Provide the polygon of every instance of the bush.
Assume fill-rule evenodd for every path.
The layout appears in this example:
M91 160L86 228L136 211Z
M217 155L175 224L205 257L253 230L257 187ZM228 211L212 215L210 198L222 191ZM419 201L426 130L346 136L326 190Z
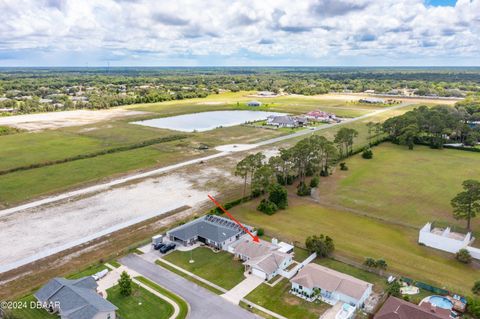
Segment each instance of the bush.
M460 249L456 254L456 259L461 262L467 264L471 263L472 259L472 258L469 251L466 249Z
M262 200L257 208L257 210L262 212L268 215L273 215L278 209L277 205L274 203L266 199L262 199Z
M362 153L362 158L367 159L372 159L373 157L373 153L371 149L369 148L365 149Z
M259 228L257 231L257 236L263 236L264 234L264 229L263 228Z
M480 293L480 281L476 281L473 286L472 288L472 292L475 294L479 295Z
M300 196L310 196L311 194L311 188L307 186L304 182L302 182L298 185L297 190L297 195Z
M396 297L401 297L401 293L400 290L401 286L399 282L396 280L391 283L389 283L386 289L387 294Z
M320 236L316 236L316 235L308 237L305 242L305 245L307 249L310 253L317 253L317 257L321 258L322 257L326 257L330 256L333 252L335 248L334 246L333 239L328 236L321 234Z
M348 167L345 162L341 162L340 165L340 170L345 171L349 170L348 169Z
M279 208L277 209L285 209L288 205L288 196L287 189L279 184L275 184L270 187L269 196L268 200L273 203Z
M310 182L310 186L311 188L315 188L318 187L319 182L319 178L316 176L312 178Z

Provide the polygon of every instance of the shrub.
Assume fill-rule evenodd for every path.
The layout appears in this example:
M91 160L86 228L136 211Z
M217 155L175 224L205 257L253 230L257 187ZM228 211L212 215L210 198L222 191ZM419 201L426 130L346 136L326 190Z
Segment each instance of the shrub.
M297 195L300 196L307 196L311 195L311 188L307 186L304 182L302 182L298 185L297 190Z
M371 268L376 268L377 266L375 259L374 259L370 257L366 257L364 263L363 263L366 267Z
M273 184L270 188L269 196L268 200L273 203L279 208L277 209L285 209L288 205L288 196L287 189L284 187L278 184Z
M121 274L119 281L118 279L118 284L120 288L120 291L121 295L126 296L130 296L132 292L132 280L129 275L126 271L123 271Z
M348 167L345 162L341 162L340 165L340 170L345 171L349 170L348 169Z
M460 249L456 254L456 259L461 262L466 264L471 263L472 259L472 258L469 251L467 249L463 248L464 249Z
M475 298L476 299L468 297L467 300L467 312L475 318L480 318L480 300Z
M367 159L372 159L373 157L373 153L371 149L369 148L365 149L362 153L362 158Z
M480 280L478 281L476 281L473 286L472 289L472 291L473 293L478 295L479 293L480 295Z
M257 210L262 212L268 215L273 215L278 209L277 205L274 203L266 199L262 199L262 200L257 208Z
M386 289L387 294L396 297L401 297L400 289L401 287L400 283L396 280L391 283L389 283Z
M319 178L316 176L312 178L310 182L310 187L312 188L316 188L318 186L319 182Z
M263 228L259 228L257 231L257 236L263 236L264 234L264 229Z
M317 253L318 258L319 257L326 257L330 256L333 252L335 248L334 246L333 239L328 236L321 234L320 236L316 236L316 235L308 237L305 242L305 245L307 249L310 253Z

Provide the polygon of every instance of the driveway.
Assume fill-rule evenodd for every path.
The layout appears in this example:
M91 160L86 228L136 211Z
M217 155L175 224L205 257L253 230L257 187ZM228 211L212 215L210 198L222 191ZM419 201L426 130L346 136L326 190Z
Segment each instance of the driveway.
M252 291L265 281L264 280L254 275L249 275L247 274L245 279L234 287L229 291L222 295L222 297L231 302L238 305L240 301Z
M228 301L204 288L197 285L187 280L180 276L168 271L133 254L131 254L121 259L120 262L129 268L137 272L143 276L162 286L184 298L190 304L190 310L189 319L203 319L207 318L212 319L258 319L259 317Z

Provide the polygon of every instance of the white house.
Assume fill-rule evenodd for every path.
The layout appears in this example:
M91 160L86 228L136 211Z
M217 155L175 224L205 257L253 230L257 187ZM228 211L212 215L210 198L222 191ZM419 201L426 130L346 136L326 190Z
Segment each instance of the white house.
M480 249L470 246L475 240L470 231L466 234L452 232L450 227L443 228L433 227L431 223L427 223L419 232L419 237L418 242L423 245L451 253L456 253L462 249L467 249L473 258L480 259Z
M316 295L324 302L334 305L338 302L343 302L357 308L361 308L366 300L372 292L372 284L343 273L338 272L318 264L310 263L300 270L296 276L291 279L293 293L299 295L303 295L309 298Z
M250 237L244 237L230 246L229 251L242 261L244 261L245 270L263 279L268 280L283 272L292 262L293 256L293 246L283 243L277 243L276 239L272 239L272 243L262 240L259 242L254 242Z

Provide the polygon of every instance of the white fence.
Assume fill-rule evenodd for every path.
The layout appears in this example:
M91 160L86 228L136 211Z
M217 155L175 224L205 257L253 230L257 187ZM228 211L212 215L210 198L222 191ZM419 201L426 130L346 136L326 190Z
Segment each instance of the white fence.
M282 270L278 273L282 276L288 279L290 279L298 273L304 266L308 264L312 261L317 257L317 253L313 253L302 262L301 263L297 265L289 271Z

